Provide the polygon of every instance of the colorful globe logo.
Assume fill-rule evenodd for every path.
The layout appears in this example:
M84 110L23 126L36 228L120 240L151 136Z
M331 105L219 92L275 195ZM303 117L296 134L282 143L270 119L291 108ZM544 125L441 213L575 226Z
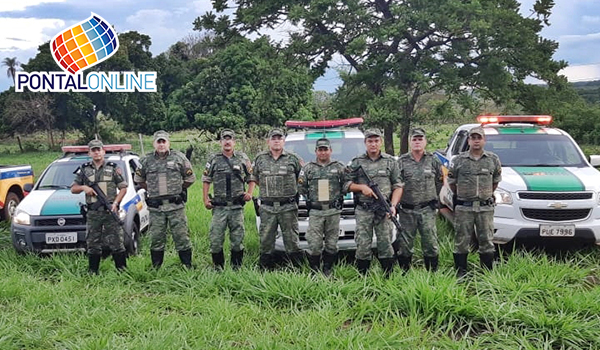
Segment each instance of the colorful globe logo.
M59 66L60 66L67 72L74 74L80 70L89 68L111 57L117 50L119 46L118 39L116 33L110 24L97 14L92 13L89 18L69 28L55 36L51 43L51 49L52 55Z

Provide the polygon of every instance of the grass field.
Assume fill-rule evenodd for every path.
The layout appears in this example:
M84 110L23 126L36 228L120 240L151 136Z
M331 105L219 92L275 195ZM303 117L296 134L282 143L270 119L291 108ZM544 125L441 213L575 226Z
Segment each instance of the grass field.
M425 272L420 260L405 277L397 270L390 279L383 279L380 267L375 263L367 277L361 277L352 266L343 264L336 269L331 279L311 275L305 266L300 272L285 269L264 273L257 270L258 242L253 209L246 206L246 254L243 268L237 273L227 268L221 274L212 270L207 237L211 213L202 207L200 182L191 187L187 209L194 248L196 270L188 271L181 268L173 246L169 246L165 264L160 271L151 270L147 237L142 241L142 254L129 259L127 273L117 273L111 260L102 261L100 276L88 276L86 256L78 254L61 254L45 257L17 255L12 248L8 223L0 223L0 349L365 349L600 349L600 270L600 250L593 248L557 257L543 253L517 251L502 261L491 273L480 273L476 254L470 256L472 275L465 283L457 283L452 266L452 229L445 221L438 222L441 247L440 272L433 274ZM30 153L25 155L0 156L0 163L32 163L37 176L57 154Z

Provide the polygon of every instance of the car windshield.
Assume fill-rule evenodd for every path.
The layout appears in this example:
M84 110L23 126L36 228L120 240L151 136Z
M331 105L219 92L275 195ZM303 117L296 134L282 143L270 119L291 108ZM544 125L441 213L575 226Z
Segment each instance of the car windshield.
M485 149L492 152L496 153L499 157L503 166L509 167L514 166L563 166L578 167L587 166L575 144L570 138L564 135L530 134L500 134L498 135L486 135L486 142Z
M81 161L57 162L50 165L48 169L43 173L38 183L37 189L65 189L70 188L75 176L74 172L78 167L86 162L86 159ZM115 161L119 168L124 169L124 163L121 161Z
M365 152L366 150L363 138L337 138L339 139L329 138L332 146L332 154L331 158L340 162L346 165L356 156ZM306 139L302 140L290 140L285 142L285 149L293 152L301 156L304 161L307 162L312 161L316 159L315 150L316 139Z

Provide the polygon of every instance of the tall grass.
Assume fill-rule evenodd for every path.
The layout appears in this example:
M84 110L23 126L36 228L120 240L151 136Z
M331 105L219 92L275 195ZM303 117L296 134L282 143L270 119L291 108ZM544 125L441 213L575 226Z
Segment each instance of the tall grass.
M81 254L58 254L42 257L31 255L19 256L12 249L8 223L0 223L0 349L395 349L600 349L600 291L598 287L600 254L595 248L556 257L543 253L518 250L498 264L492 272L481 273L475 253L470 256L471 277L463 283L457 283L452 266L452 229L445 221L438 221L441 253L440 272L433 274L426 272L422 266L418 244L416 265L406 276L397 270L390 279L383 279L380 267L375 262L368 276L362 278L353 266L343 263L336 268L332 278L311 274L306 266L299 270L284 268L271 272L260 272L256 267L258 259L258 239L253 209L249 204L245 209L246 237L246 254L242 269L233 272L228 266L223 272L215 272L211 266L208 237L211 214L202 206L200 182L191 187L187 209L194 250L195 270L187 271L181 267L173 246L169 244L164 266L158 272L150 268L147 237L142 238L142 255L129 258L126 273L117 273L110 258L102 262L99 276L87 275L87 258ZM35 158L29 157L17 163L27 162Z

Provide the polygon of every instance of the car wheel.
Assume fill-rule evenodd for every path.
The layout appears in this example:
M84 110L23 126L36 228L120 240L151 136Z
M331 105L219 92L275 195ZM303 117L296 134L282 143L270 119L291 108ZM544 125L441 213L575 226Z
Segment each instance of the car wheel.
M2 214L3 218L7 221L11 221L12 217L14 214L19 203L20 203L21 199L17 193L13 192L8 192L7 197L6 195L5 205Z
M129 256L133 256L139 254L139 244L140 232L138 224L134 222L132 227L132 231L130 235L126 235L125 240L125 244L126 250Z

